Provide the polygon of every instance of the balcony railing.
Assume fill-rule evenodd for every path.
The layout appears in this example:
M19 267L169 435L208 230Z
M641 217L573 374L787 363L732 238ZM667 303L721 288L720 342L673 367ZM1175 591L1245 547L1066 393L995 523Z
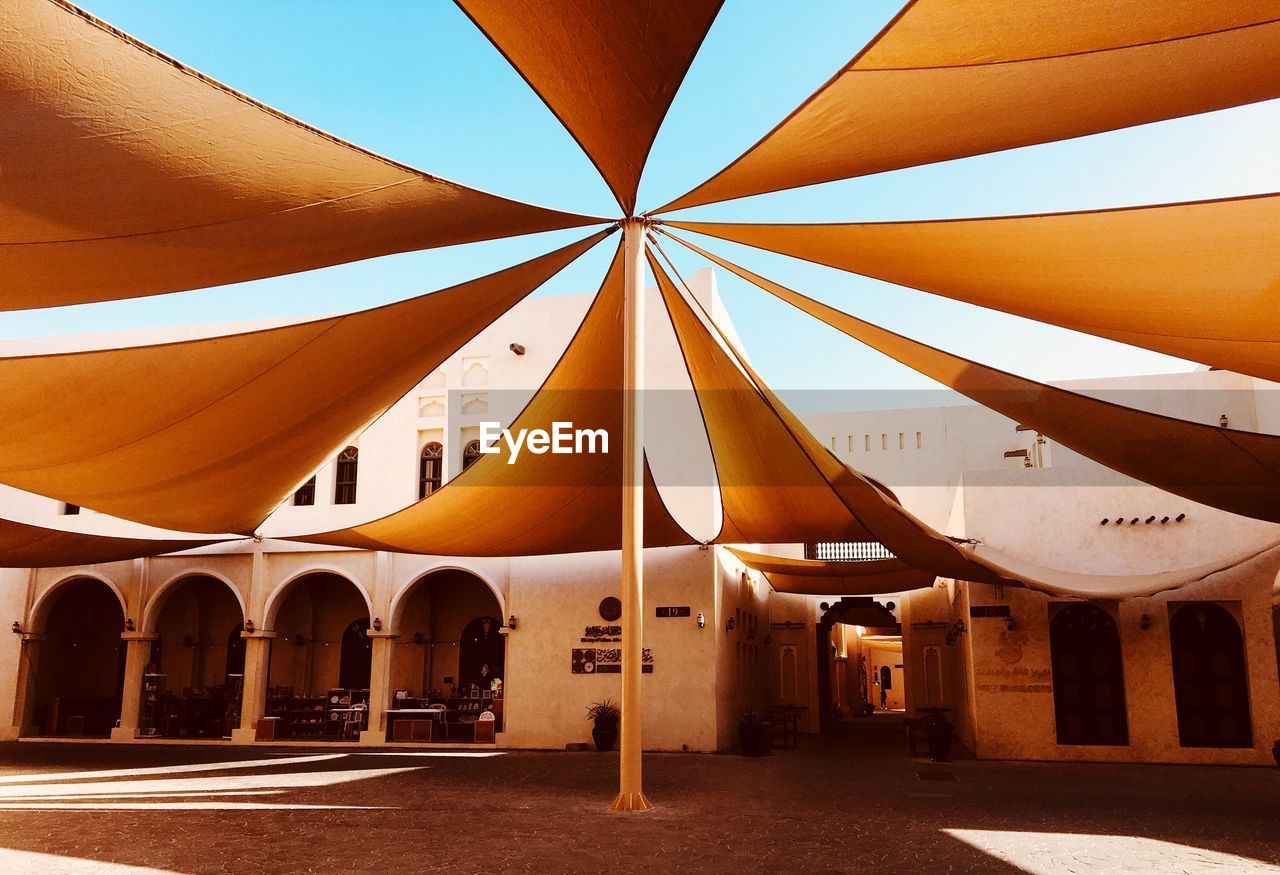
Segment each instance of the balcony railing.
M893 554L879 542L819 542L805 545L805 558L811 560L836 561L869 561L895 558Z

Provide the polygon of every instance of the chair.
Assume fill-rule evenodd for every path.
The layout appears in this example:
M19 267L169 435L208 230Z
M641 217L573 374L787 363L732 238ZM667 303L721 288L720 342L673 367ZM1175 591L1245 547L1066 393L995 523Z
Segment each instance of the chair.
M367 711L367 705L363 704L354 705L347 715L343 727L343 734L344 738L357 738L363 728L365 715Z

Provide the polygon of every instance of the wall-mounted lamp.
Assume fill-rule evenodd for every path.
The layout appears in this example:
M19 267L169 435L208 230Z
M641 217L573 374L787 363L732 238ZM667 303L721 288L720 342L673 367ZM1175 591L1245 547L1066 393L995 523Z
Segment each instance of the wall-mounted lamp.
M733 632L736 628L736 618L730 616L726 621L726 632Z
M706 622L704 613L700 611L697 614L696 620L697 622L698 628L705 628ZM17 625L15 622L15 628Z
M1143 613L1140 618L1140 627L1144 632L1150 629L1152 625L1152 620L1151 615L1147 613Z
M382 632L383 624L381 618L375 617L371 625L373 631L378 632Z
M1219 422L1220 427L1225 428L1229 426L1229 420L1228 415L1224 413L1220 415Z
M254 622L250 619L245 621L243 627L244 631L250 633L255 633L255 627Z
M20 621L15 620L12 624L11 631L15 634L22 634L23 630ZM699 616L701 620L701 613Z
M513 342L514 343L509 344L509 348L516 356L523 356L526 352L526 348L521 344Z
M124 628L126 632L131 632L136 631L136 626L134 620L131 618L127 618L125 621Z
M1005 624L1006 630L1011 631L1016 630L1016 624L1015 619L1011 616L1005 617Z
M954 644L960 635L967 632L967 625L963 619L959 619L954 622L946 634L944 640L946 645L950 646Z
M510 630L514 630L518 628L518 619L516 615L511 614L508 619L507 625Z

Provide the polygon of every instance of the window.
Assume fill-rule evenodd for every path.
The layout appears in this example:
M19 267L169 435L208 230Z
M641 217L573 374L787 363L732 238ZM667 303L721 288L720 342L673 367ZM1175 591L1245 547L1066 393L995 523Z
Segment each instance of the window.
M420 460L419 483L419 499L424 498L440 488L442 480L442 466L443 446L437 442L433 442L426 445L422 450Z
M854 438L851 434L847 438L847 446L848 452L852 453L855 449L855 445Z
M916 449L922 449L922 432L915 432Z
M869 452L871 451L871 435L869 434L864 435L865 442L864 451Z
M358 449L353 446L348 446L338 456L336 466L336 475L334 501L336 505L356 504L357 489Z
M805 559L827 561L866 561L895 558L893 554L879 542L820 542L805 544Z
M464 447L462 466L464 471L478 460L481 456L480 447L480 442L477 440L472 440Z
M79 515L81 509L78 505L70 503L64 503L63 508L63 515Z
M904 433L898 433L898 449L901 450L905 449Z
M1104 609L1090 604L1073 604L1060 609L1050 621L1050 650L1057 743L1075 745L1126 745L1128 741L1122 654L1119 635L1114 621Z
M882 433L881 438L881 447L882 451L887 450L887 434Z
M1196 602L1180 607L1170 620L1170 644L1172 653L1176 711L1181 747L1249 747L1253 745L1247 673L1242 634L1236 619L1222 606L1206 602Z
M295 493L293 499L293 506L311 506L315 504L315 496L316 478L313 474Z

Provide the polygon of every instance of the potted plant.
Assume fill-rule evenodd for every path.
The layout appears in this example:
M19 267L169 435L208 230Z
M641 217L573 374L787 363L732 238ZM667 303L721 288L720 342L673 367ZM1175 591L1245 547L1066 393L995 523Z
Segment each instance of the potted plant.
M743 756L765 756L770 753L772 738L772 728L765 719L761 712L751 710L744 712L739 722L740 748Z
M593 703L587 710L587 719L594 721L592 735L595 746L598 751L610 751L614 749L618 736L618 726L620 718L620 708L611 700L607 699L602 702Z
M926 727L926 738L931 759L935 762L949 762L954 731L954 727L942 713L935 713L930 717Z

